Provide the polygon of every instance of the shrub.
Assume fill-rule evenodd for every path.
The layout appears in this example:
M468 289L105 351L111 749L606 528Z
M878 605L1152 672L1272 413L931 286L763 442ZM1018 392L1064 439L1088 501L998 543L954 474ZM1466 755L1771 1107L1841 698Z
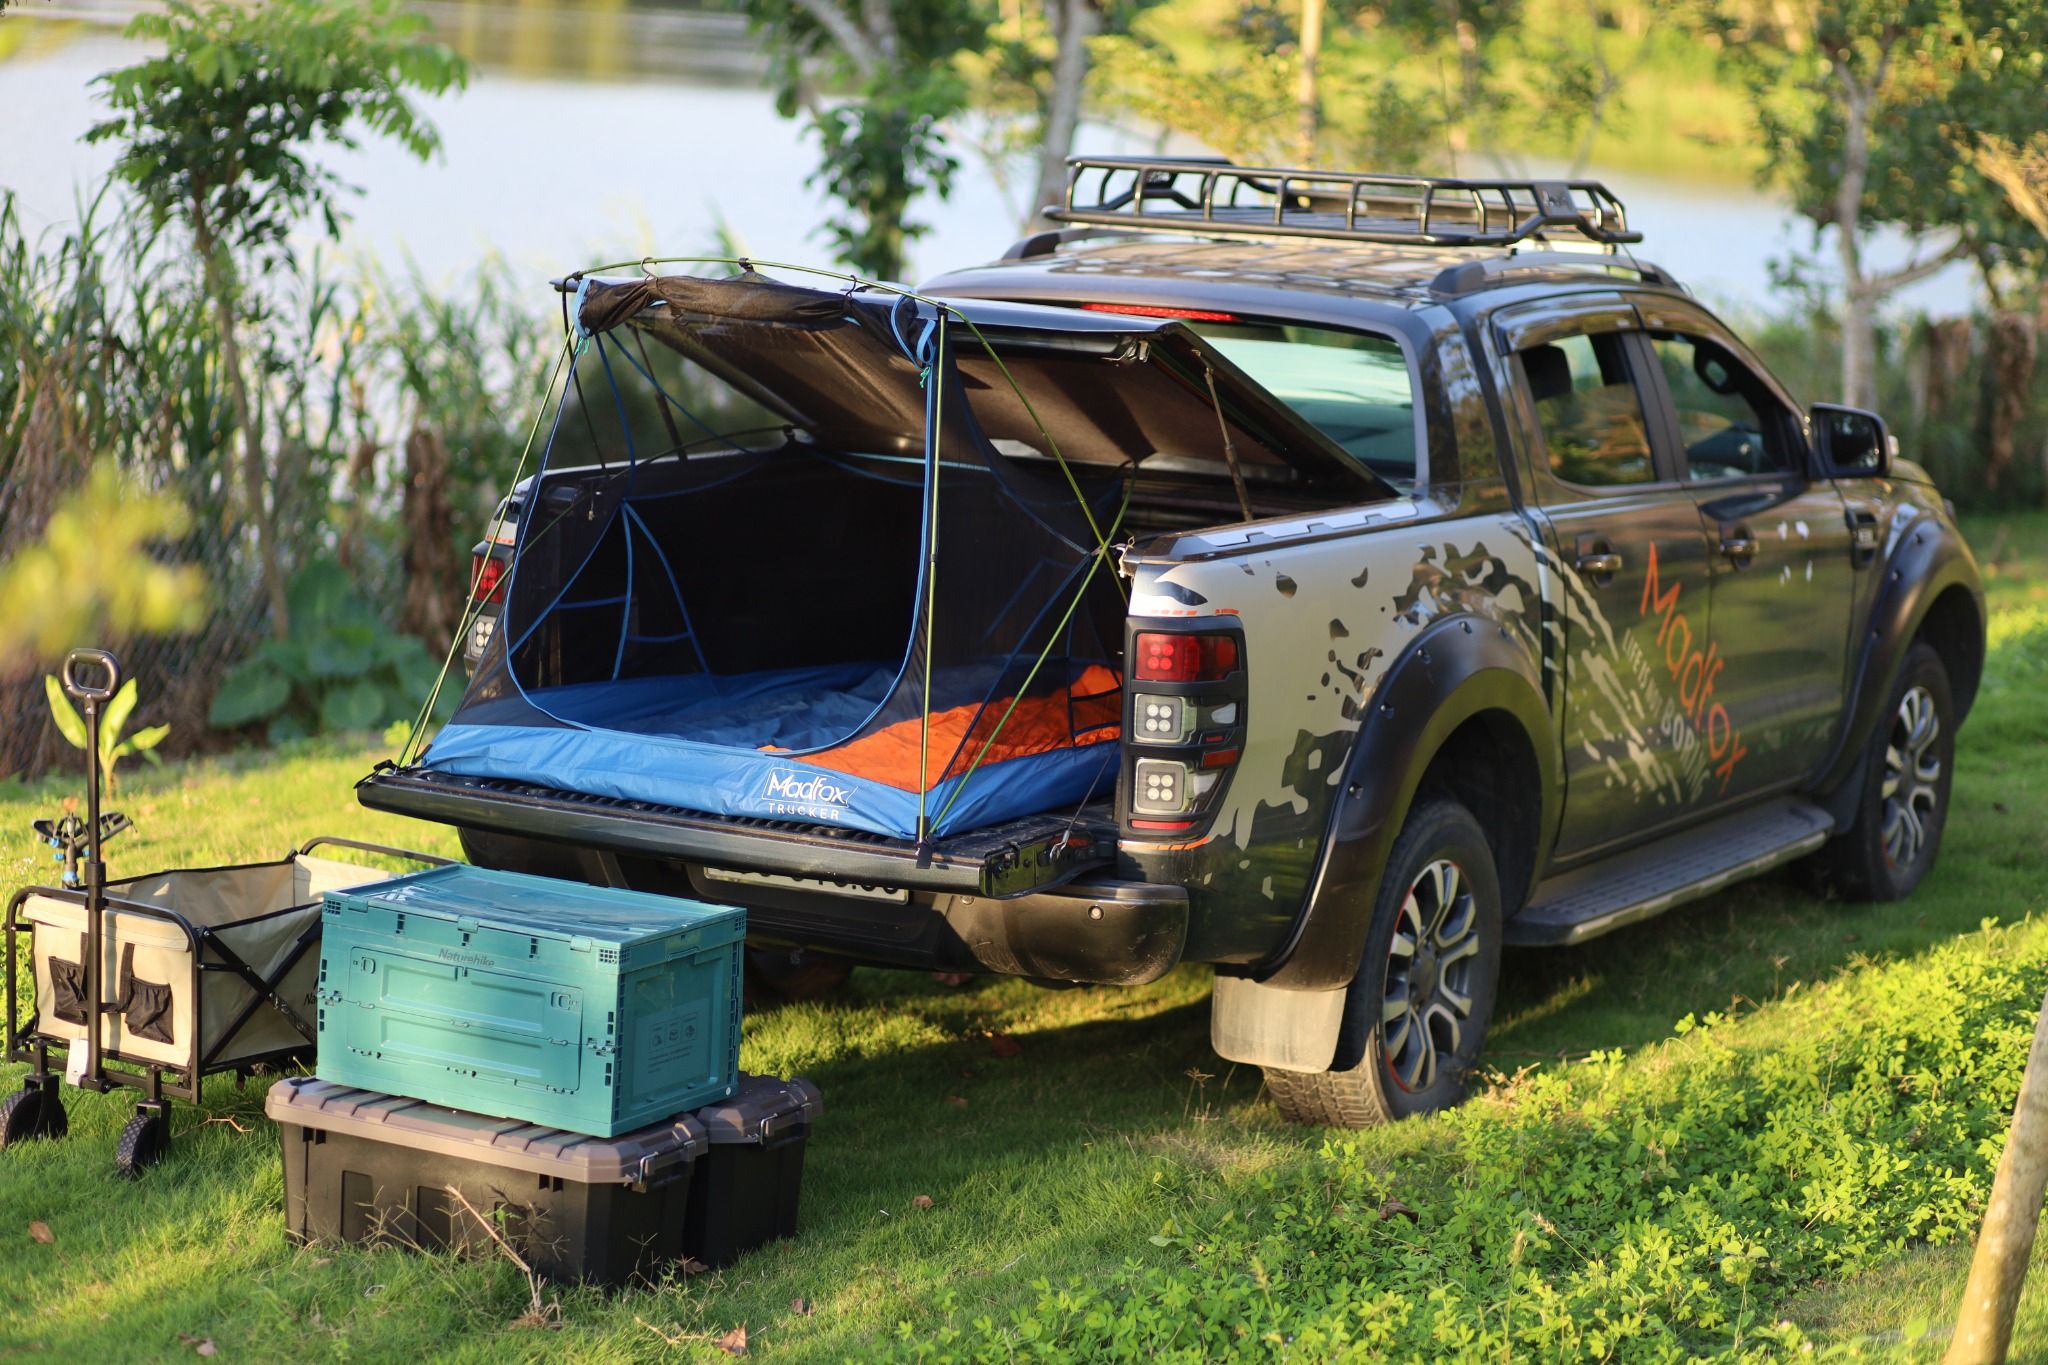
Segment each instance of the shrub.
M267 641L225 675L213 702L208 721L225 729L264 723L267 742L274 744L320 732L378 729L415 716L440 667L420 639L390 631L356 588L346 571L325 558L312 561L294 576L288 589L290 632L286 639ZM444 709L451 709L458 689L443 689Z
M1132 1262L1101 1280L1040 1284L1037 1303L1000 1323L984 1316L964 1323L949 1301L939 1330L903 1324L897 1359L1204 1359L1222 1357L1495 1360L1766 1358L1808 1345L1768 1309L1796 1285L1852 1272L1908 1248L1972 1236L1996 1164L2048 970L2048 931L2030 924L1966 938L1749 1020L1733 1042L1721 1016L1680 1020L1677 1037L1631 1060L1617 1052L1500 1082L1465 1106L1397 1136L1402 1156L1374 1159L1394 1144L1335 1136L1308 1162L1260 1173L1225 1199L1173 1214L1153 1239L1166 1263Z

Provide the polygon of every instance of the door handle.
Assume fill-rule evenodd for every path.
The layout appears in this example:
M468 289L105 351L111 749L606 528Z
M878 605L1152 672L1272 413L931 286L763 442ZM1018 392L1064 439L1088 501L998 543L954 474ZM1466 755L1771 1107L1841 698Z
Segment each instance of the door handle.
M1597 577L1610 577L1620 572L1623 566L1622 555L1611 551L1581 553L1575 560L1575 567L1582 573Z
M1760 542L1748 533L1746 528L1737 527L1724 529L1720 543L1721 553L1732 561L1746 561L1754 558L1759 551Z
M1846 514L1851 534L1851 551L1852 563L1858 567L1868 564L1875 556L1881 539L1876 513L1861 509L1852 509Z

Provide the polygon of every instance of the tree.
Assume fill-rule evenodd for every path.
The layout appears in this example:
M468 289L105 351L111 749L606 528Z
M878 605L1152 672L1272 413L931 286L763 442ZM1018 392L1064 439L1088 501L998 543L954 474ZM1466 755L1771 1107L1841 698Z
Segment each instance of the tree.
M2006 195L2015 210L2048 242L2048 133L2036 133L2023 144L1997 135L1981 135L1965 144L1973 166Z
M1819 230L1831 229L1842 280L1843 396L1851 404L1874 406L1877 311L1886 298L1973 252L2003 231L1992 219L2011 212L1968 167L1947 131L1969 87L1968 103L2018 114L2036 98L2021 75L2027 64L1994 60L2011 17L2000 0L1810 0L1803 8L1781 7L1773 29L1725 19L1720 26L1724 56L1750 93L1763 137L1767 177L1790 192L1795 208ZM1926 247L1902 266L1878 268L1867 253L1869 231L1885 223L1905 229Z
M392 0L262 0L251 8L223 0L169 0L161 12L141 14L128 25L129 36L163 45L160 54L100 78L112 116L91 130L89 140L120 143L115 173L130 183L157 223L178 223L188 234L212 308L240 444L243 509L255 528L272 629L282 639L288 627L285 585L271 504L262 412L240 344L239 330L255 306L246 289L248 279L289 258L291 232L315 217L330 238L340 234L342 182L310 158L323 146L353 148L358 130L393 141L423 160L438 148L437 134L412 103L415 94L433 94L466 83L466 67L448 48L422 40L426 21L400 11Z
M943 122L965 108L969 89L956 64L961 53L984 40L988 21L974 0L748 0L749 19L769 40L778 111L786 118L804 112L821 146L820 172L830 193L851 209L854 219L827 225L839 259L869 277L893 280L905 273L907 246L928 229L908 219L909 206L926 190L946 198L957 164L948 147Z
M1322 6L1309 1L1244 0L1197 45L1172 46L1144 32L1099 40L1096 49L1110 100L1137 116L1186 133L1238 161L1344 165L1390 171L1437 169L1456 172L1460 155L1475 142L1492 142L1491 126L1511 101L1498 61L1522 17L1515 0L1399 0L1346 4L1325 20Z
M1022 151L1032 167L1030 197L1021 216L1025 229L1044 226L1043 210L1064 200L1068 158L1074 151L1090 83L1101 53L1110 51L1159 0L1042 0L1034 7L1018 3L993 33L992 59L984 90L985 104L993 110L1025 111L1022 117L997 118L1004 132L986 152L1001 181L1004 163Z

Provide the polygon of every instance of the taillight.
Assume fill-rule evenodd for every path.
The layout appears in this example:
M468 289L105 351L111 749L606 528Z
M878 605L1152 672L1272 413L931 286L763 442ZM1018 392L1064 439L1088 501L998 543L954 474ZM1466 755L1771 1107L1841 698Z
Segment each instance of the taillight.
M1132 685L1128 690L1127 761L1122 796L1127 830L1151 835L1185 833L1203 822L1218 792L1242 756L1245 679L1242 638L1234 632L1209 630L1140 630L1132 636L1129 654Z
M1226 634L1140 632L1134 642L1134 677L1141 681L1174 682L1203 682L1220 681L1236 671L1238 664L1238 645L1235 635Z
M504 564L497 556L490 554L473 555L472 600L480 602L502 603L504 595Z

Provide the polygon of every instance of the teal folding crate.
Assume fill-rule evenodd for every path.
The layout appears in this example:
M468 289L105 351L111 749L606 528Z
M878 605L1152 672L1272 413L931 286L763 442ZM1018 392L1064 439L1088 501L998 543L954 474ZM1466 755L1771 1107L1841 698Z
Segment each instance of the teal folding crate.
M331 893L325 897L317 1025L320 1080L607 1138L730 1096L736 1089L745 911L737 908L456 865Z

